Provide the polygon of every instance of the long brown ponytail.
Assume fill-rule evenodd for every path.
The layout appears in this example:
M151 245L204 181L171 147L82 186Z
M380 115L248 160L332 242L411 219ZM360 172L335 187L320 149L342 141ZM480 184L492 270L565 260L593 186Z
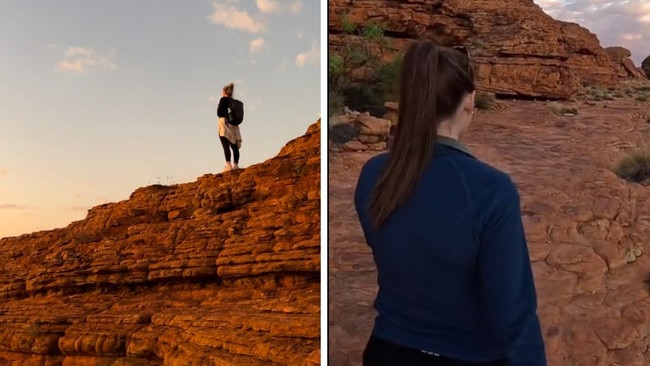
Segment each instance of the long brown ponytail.
M409 48L404 56L400 79L400 89L398 122L394 141L387 164L371 196L369 211L376 227L381 226L394 210L407 200L434 153L437 139L437 129L440 121L453 115L465 95L475 90L473 70L470 66L468 57L457 50L437 46L430 41L416 42Z

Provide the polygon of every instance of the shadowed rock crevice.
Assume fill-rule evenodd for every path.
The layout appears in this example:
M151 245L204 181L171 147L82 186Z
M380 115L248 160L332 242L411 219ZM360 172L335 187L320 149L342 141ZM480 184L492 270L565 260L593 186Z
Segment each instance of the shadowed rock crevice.
M89 210L87 217L64 228L0 240L0 365L97 365L102 364L147 365L196 364L217 365L318 365L320 357L320 121L310 127L306 134L288 143L275 158L242 170L217 175L207 174L193 182L171 186L153 186L136 189L128 200L102 205Z

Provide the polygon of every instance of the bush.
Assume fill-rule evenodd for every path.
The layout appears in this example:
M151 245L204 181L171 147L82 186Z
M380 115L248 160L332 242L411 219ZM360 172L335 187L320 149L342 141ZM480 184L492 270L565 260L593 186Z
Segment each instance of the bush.
M562 116L566 114L571 114L576 115L578 114L578 110L576 108L572 107L568 107L564 106L559 103L555 102L548 104L550 110L555 114L561 116Z
M642 92L649 92L650 90L650 85L642 85L637 87L636 86L636 90Z
M328 90L328 117L334 116L342 113L345 106L345 97L337 90Z
M637 101L641 101L644 102L648 100L649 98L650 97L646 94L642 94L640 95L635 98Z
M650 150L646 149L641 149L629 153L621 159L615 168L614 171L619 177L628 181L646 185L646 184L650 183Z
M375 70L375 89L377 89L377 93L381 95L382 102L394 99L398 97L397 83L402 66L403 59L403 55L399 53L392 62L382 64Z
M396 86L399 72L402 64L401 54L396 54L391 50L389 39L384 35L385 31L383 26L375 23L363 24L355 24L349 21L344 13L341 23L344 33L358 37L347 41L336 49L331 50L328 62L328 89L342 95L347 106L353 109L374 108L383 105L386 100L393 99L398 95ZM356 76L365 81L360 85L352 79L353 72L359 72L363 74ZM385 62L386 56L393 56L391 62ZM378 50L376 45L380 46Z
M496 98L494 94L488 93L478 93L478 91L475 97L475 107L480 110L489 110L493 108L496 103Z
M611 96L610 95L608 91L604 89L589 87L587 93L587 98L590 100L597 101L601 101L607 99Z

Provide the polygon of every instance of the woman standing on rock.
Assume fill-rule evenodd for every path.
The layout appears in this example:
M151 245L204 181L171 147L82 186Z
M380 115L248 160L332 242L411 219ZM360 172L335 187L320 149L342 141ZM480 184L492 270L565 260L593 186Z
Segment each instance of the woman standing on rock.
M476 159L459 140L468 129L474 112L475 85L473 69L467 51L436 46L430 42L418 42L408 50L403 61L397 130L391 152L371 158L362 169L355 193L355 205L361 225L377 266L379 288L375 304L378 315L363 356L363 366L398 365L473 365L546 366L546 358L537 311L536 291L521 217L519 193L508 175Z
M218 131L221 143L223 147L226 163L224 170L225 172L238 169L238 164L240 155L239 150L242 141L239 127L228 123L231 102L234 90L234 83L230 83L222 88L222 96L219 102L217 111L218 119ZM231 149L233 157L234 162L231 162Z

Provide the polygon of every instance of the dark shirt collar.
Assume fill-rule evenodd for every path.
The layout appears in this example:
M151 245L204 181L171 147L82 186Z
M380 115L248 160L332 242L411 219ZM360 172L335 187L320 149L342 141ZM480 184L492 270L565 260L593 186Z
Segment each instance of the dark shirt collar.
M472 157L474 157L474 156L464 144L457 140L446 136L442 136L438 135L437 138L437 143L450 147L456 150L458 150Z

